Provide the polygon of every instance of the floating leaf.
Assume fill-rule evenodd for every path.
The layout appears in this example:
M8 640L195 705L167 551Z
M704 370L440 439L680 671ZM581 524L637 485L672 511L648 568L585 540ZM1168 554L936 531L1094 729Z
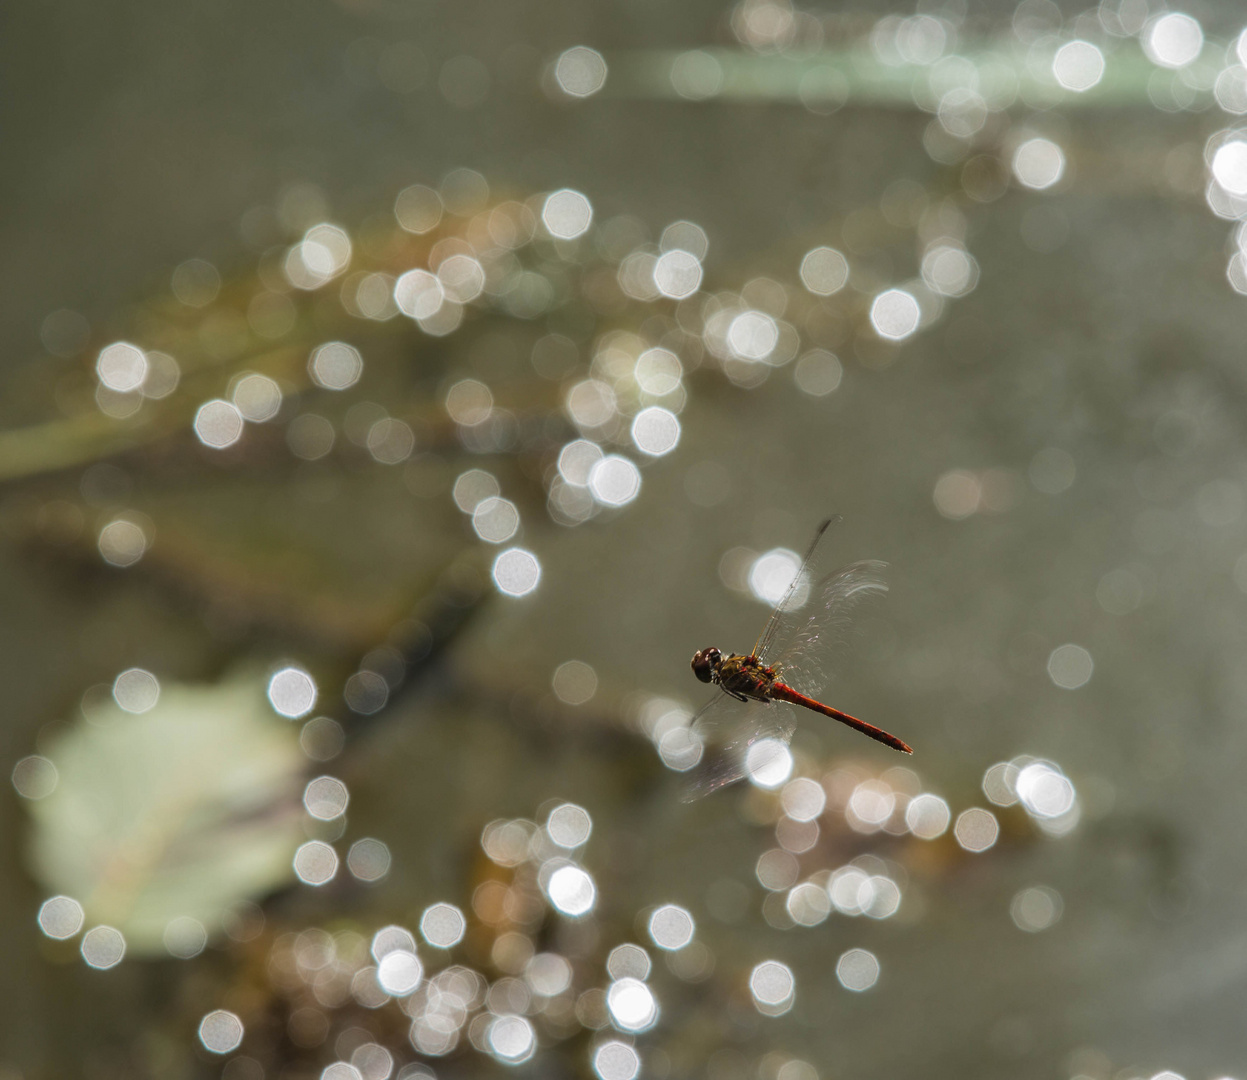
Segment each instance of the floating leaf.
M30 851L33 871L50 891L80 899L89 923L113 925L124 933L131 955L160 954L169 922L189 916L213 930L232 905L276 888L290 879L292 855L301 838L299 796L304 762L294 726L277 719L266 705L262 679L250 675L212 686L173 685L164 687L158 704L144 715L132 715L111 702L94 708L49 753L61 777L56 791L31 807L34 829Z

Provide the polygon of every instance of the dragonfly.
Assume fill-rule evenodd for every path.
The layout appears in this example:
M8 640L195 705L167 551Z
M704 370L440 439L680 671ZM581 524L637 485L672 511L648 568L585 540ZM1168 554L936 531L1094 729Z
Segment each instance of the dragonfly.
M765 737L788 743L796 726L795 714L786 705L797 706L834 719L901 753L912 754L911 747L891 733L817 700L828 678L826 654L837 644L844 645L850 611L864 600L888 590L881 576L886 564L871 560L854 563L825 574L821 568L832 545L824 542L830 527L841 519L835 517L820 523L796 574L766 624L752 651L748 655L724 654L717 646L696 651L691 666L699 681L717 686L720 692L692 719L692 729L704 743L721 744L723 752L703 766L688 797L697 798L744 776L748 748ZM741 710L735 703L758 703L762 709Z

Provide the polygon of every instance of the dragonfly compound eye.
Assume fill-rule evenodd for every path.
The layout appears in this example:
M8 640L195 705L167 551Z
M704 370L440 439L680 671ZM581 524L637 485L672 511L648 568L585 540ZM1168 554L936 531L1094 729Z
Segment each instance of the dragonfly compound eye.
M694 673L699 680L705 683L711 683L713 672L721 658L721 651L712 647L697 652L693 657L691 665Z

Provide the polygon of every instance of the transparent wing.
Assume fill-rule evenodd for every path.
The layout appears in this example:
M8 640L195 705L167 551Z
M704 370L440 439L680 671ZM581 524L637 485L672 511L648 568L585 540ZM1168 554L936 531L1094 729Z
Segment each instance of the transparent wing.
M834 674L837 655L847 651L853 612L863 602L880 596L888 590L882 576L887 564L871 559L832 570L829 566L832 556L832 546L827 540L828 527L838 519L832 519L819 527L794 581L769 621L755 652L765 664L780 666L782 679L803 693L816 697L823 691Z
M690 773L682 798L687 802L694 801L743 778L746 773L745 762L750 746L761 739L769 738L788 744L796 727L795 709L783 702L741 702L720 691L692 718L691 729L704 746L702 760Z
M824 537L830 527L843 521L842 516L836 515L820 523L803 557L797 574L786 590L767 623L753 650L755 656L764 657L771 648L775 637L782 629L785 612L790 611L794 604L800 606L802 597L808 589L811 567L820 551Z

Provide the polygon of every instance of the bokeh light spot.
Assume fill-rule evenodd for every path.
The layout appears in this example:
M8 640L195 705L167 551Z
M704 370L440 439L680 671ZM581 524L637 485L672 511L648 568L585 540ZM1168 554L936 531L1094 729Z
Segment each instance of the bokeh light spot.
M1098 47L1088 41L1074 40L1064 44L1055 52L1052 69L1054 77L1063 88L1081 93L1097 85L1103 77L1105 69L1104 55Z
M651 915L648 924L650 937L659 948L670 951L682 949L692 941L695 929L695 924L691 913L685 908L672 904L659 906Z
M84 923L85 915L82 905L71 897L61 895L50 898L41 905L38 916L38 923L43 933L53 939L64 940L74 936L80 931Z
M566 704L575 705L585 704L596 694L598 683L597 674L591 665L572 659L561 664L555 670L551 684L556 696Z
M866 949L856 948L845 951L839 958L836 967L837 980L847 989L856 992L861 992L872 988L878 981L880 967L876 956Z
M317 691L315 683L311 676L301 668L288 666L274 673L268 684L267 695L272 706L280 715L293 719L301 718L313 709L317 696Z
M119 674L114 681L112 691L114 699L121 708L129 713L140 714L146 712L155 706L159 698L160 692L159 682L153 674L141 668L131 668Z
M1084 647L1069 643L1053 649L1048 659L1047 668L1050 678L1056 686L1069 690L1078 689L1090 681L1095 666L1090 653Z
M597 502L609 507L620 507L634 500L639 493L641 485L640 472L634 463L621 455L607 455L593 465L589 473L588 488Z
M650 988L642 981L634 977L624 977L611 982L607 992L607 1006L611 1019L617 1028L626 1032L639 1032L647 1030L656 1023L659 1011L657 1002Z
M32 801L45 798L56 789L59 778L58 770L49 758L37 754L24 757L15 764L10 777L15 790L21 797Z
M347 862L349 872L358 880L368 882L378 881L388 874L391 864L391 854L389 848L383 841L373 838L361 838L353 843L348 851Z
M309 372L316 384L327 390L341 391L349 388L357 383L363 371L363 361L359 351L352 346L339 341L322 344L312 351L309 360Z
M197 437L205 446L215 449L224 449L237 443L243 434L244 420L242 414L233 403L220 399L214 399L205 403L197 410L193 423L193 429Z
M1027 932L1034 933L1050 928L1060 919L1063 911L1063 902L1059 892L1046 886L1031 886L1017 892L1010 903L1010 916L1019 929Z
M339 779L327 775L312 780L306 785L303 797L303 803L308 813L317 820L329 821L337 819L344 814L349 802L349 793L345 784Z
M795 979L791 968L779 961L766 961L759 964L752 970L749 980L749 987L757 1009L766 1015L777 1016L789 1011L795 998Z
M437 948L448 949L459 943L463 938L466 931L466 921L462 911L450 903L440 902L427 907L422 915L420 923L420 932L428 944Z
M745 767L749 780L756 786L768 789L778 788L790 777L794 764L792 754L787 744L780 740L772 738L761 738L750 744L745 757Z
M133 344L123 341L113 343L102 349L97 358L96 371L101 384L111 390L122 393L138 390L142 385L148 370L147 358L143 351Z
M823 246L815 248L806 253L802 260L799 273L803 284L808 291L819 296L830 296L840 291L847 283L849 276L849 265L843 254L835 249Z
M338 867L338 856L330 845L321 841L309 841L300 846L294 854L293 865L296 874L306 885L321 886L332 880L336 875Z
M681 425L676 415L669 410L658 406L651 406L640 411L634 419L631 430L633 442L640 451L654 457L665 455L675 449L680 439Z
M1051 187L1061 179L1065 166L1065 157L1059 146L1050 140L1036 137L1023 142L1014 152L1012 163L1014 175L1024 186L1037 190L1043 190Z
M96 926L85 934L80 947L81 955L90 967L101 970L112 968L123 959L126 949L126 942L122 932L110 926Z
M594 1052L592 1061L593 1069L600 1080L634 1080L639 1075L641 1063L639 1056L633 1047L623 1042L609 1041L599 1046Z
M556 869L550 877L545 890L553 906L562 914L573 917L578 917L586 914L592 910L596 901L596 886L588 873L581 868L573 865L567 865Z
M145 553L149 544L148 536L141 525L126 518L117 518L106 524L100 531L97 542L98 550L105 561L112 565L125 568L132 565L140 560Z
M995 844L999 833L999 826L994 814L982 808L971 808L962 812L957 818L954 828L954 835L959 845L968 852L977 853L987 850Z
M501 552L494 561L491 574L492 578L500 592L510 596L518 597L527 595L535 590L541 578L541 567L537 558L533 553L522 548L514 547Z
M605 83L608 71L606 62L600 53L586 46L575 46L563 52L555 63L554 74L559 87L569 96L582 98L590 96L599 91Z
M207 1014L202 1018L198 1032L201 1043L209 1051L216 1054L226 1054L237 1048L241 1043L244 1033L244 1028L239 1016L225 1010L216 1010Z
M915 332L919 325L921 310L915 297L909 292L899 289L889 289L876 296L870 307L870 320L876 332L882 337L889 340L902 340Z
M579 192L571 189L562 189L549 195L544 202L541 215L543 223L550 234L556 238L568 240L582 236L588 229L592 220L592 207L586 196Z

